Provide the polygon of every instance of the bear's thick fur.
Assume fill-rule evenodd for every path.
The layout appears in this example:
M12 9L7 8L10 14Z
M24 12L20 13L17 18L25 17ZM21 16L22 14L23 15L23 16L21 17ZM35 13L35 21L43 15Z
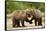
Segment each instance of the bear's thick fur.
M27 20L27 16L26 12L22 11L14 11L12 14L12 15L13 27L17 27L15 26L20 27L20 20L22 25L24 27L25 27L24 22L25 21L30 22Z
M30 11L30 15L32 15L33 16L31 20L30 19L30 24L34 18L35 20L35 26L37 26L38 24L38 26L42 25L42 15L41 11L37 9L32 9L34 10ZM37 22L38 22L38 23L37 24Z

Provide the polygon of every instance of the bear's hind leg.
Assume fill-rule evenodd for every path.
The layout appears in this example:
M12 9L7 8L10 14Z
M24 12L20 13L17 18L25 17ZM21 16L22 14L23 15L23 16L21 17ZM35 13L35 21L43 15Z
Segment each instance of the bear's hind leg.
M13 23L13 27L15 27L15 23Z
M17 22L16 21L14 17L13 19L13 27L15 27Z
M42 26L42 18L40 18L38 22L38 26Z

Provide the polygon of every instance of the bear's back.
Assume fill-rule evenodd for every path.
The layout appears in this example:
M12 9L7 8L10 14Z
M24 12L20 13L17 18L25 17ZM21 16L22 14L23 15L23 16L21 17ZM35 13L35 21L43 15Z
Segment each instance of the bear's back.
M35 17L40 18L42 15L41 11L37 9L33 10L33 13Z

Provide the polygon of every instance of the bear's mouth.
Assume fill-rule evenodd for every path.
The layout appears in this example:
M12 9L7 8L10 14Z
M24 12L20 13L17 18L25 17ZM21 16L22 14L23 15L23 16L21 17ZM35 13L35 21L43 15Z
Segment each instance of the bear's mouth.
M29 20L31 20L33 16L29 17L26 18Z
M28 17L28 20L31 20L31 17Z

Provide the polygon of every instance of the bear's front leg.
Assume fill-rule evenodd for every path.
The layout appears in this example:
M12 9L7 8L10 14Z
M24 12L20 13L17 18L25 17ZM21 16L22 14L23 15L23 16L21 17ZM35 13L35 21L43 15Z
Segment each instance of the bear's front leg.
M30 21L30 24L34 23L31 21L35 18L33 16Z
M35 26L37 26L37 19L35 19Z
M18 20L17 23L17 27L20 27L20 20Z
M25 27L24 23L24 19L22 22L21 20L22 26L23 27Z

